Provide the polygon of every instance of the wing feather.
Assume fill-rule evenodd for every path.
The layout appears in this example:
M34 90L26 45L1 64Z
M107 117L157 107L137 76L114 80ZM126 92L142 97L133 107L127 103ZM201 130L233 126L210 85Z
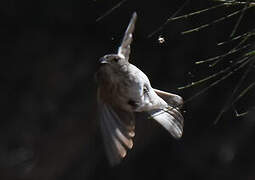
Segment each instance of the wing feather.
M151 111L149 113L153 119L157 121L160 124L176 139L181 138L183 132L184 120L184 119L181 113L176 109L169 106L168 108L163 109L159 109Z
M121 44L119 48L118 49L118 55L124 58L128 61L129 60L130 50L130 46L132 42L133 37L132 33L134 32L136 19L137 19L137 15L136 12L134 12L128 26L126 30Z
M132 137L134 137L134 131L133 124L134 118L132 113L124 111L122 112L116 108L114 108L110 105L101 102L100 104L99 102L100 123L101 131L102 131L103 139L107 155L108 158L111 165L115 165L119 163L125 157L127 153L127 149L132 149L133 145ZM129 125L123 122L123 119L128 119L126 118L130 118L129 121L130 121L132 125ZM121 114L122 116L119 115Z

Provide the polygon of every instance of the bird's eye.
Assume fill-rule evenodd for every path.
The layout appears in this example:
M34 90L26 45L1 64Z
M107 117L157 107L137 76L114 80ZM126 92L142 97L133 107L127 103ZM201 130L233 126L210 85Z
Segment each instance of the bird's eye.
M144 86L143 90L145 95L147 92L148 94L148 90L149 91L147 86Z
M116 62L118 62L120 60L117 58L112 59Z

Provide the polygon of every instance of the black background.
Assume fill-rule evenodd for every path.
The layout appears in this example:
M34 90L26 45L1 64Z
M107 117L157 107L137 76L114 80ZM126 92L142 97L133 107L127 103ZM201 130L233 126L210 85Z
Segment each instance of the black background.
M127 1L107 16L97 22L95 20L120 1L80 0L75 1L67 0L24 1L12 0L1 0L0 5L0 26L1 63L0 70L1 86L0 101L1 105L0 124L0 179L65 180L98 179L216 179L255 179L254 112L244 118L235 118L232 110L226 112L221 120L215 126L213 123L240 76L238 73L204 94L185 105L185 125L183 139L176 141L161 127L155 122L149 120L142 114L137 114L136 136L134 140L135 144L132 150L120 165L116 167L110 167L105 156L97 122L96 99L96 84L94 80L94 75L98 66L98 59L105 54L116 52L132 13L136 10L138 17L132 48L131 61L146 73L150 79L153 87L179 94L186 99L209 84L204 85L178 92L177 87L184 85L218 71L222 66L211 69L204 65L194 65L194 61L205 59L226 52L233 44L217 48L216 43L227 39L238 17L236 16L200 32L195 32L189 35L181 35L180 32L209 22L237 9L239 7L218 9L187 19L170 23L161 31L150 38L147 36L165 22L184 2L160 0L156 1ZM254 28L254 12L248 10L238 29L238 35ZM179 14L183 14L208 7L218 3L200 0L192 2ZM250 94L238 107L243 112L254 101L254 95ZM165 43L159 44L158 39L159 35L165 38Z

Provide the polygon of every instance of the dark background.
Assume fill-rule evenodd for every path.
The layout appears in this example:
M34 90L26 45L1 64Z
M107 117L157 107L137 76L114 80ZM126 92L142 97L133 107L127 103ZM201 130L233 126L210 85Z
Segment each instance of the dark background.
M14 179L49 180L116 179L220 179L255 179L254 112L243 118L235 118L232 110L228 111L215 126L213 123L240 76L237 74L184 106L185 125L183 139L176 141L161 127L155 121L150 121L142 114L137 114L135 145L123 162L117 167L110 167L105 156L97 121L96 102L96 84L94 80L94 75L98 66L98 59L105 54L116 52L132 13L136 10L138 17L132 48L131 61L146 73L150 79L153 87L167 91L178 93L186 99L209 84L204 85L178 92L177 87L184 85L218 71L222 66L217 67L213 70L204 65L200 66L194 65L194 61L205 59L226 52L233 44L217 48L216 43L227 39L237 19L238 15L205 30L182 36L179 32L207 23L228 13L238 8L221 8L187 19L170 23L161 31L150 38L147 36L156 29L180 7L185 2L176 0L172 1L161 0L155 1L127 1L109 15L97 22L95 20L120 1L80 0L75 1L67 0L22 1L14 0L0 0L0 46L1 56L0 77L1 81L0 98L1 107L0 122L0 175L2 180ZM254 28L254 12L248 11L238 29L238 35ZM205 8L217 3L202 0L191 2L179 15ZM238 107L242 112L254 102L254 95L250 94L249 98L244 99ZM160 44L157 39L160 35L165 38L165 43Z

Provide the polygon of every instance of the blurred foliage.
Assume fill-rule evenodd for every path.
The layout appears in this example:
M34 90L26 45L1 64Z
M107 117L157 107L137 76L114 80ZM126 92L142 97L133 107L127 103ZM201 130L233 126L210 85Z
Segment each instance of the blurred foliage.
M243 15L251 8L255 7L255 2L249 0L245 1L241 1L215 0L221 2L208 8L207 8L183 15L169 18L163 25L151 34L148 36L150 37L156 33L169 23L173 21L180 20L184 20L193 16L197 15L198 16L209 11L224 7L227 8L233 8L233 6L238 6L238 9L235 9L234 12L226 13L221 17L199 26L182 32L183 35L200 31L205 28L207 28L223 21L227 21L234 16L238 16L235 23L233 28L229 36L227 36L227 40L216 44L219 46L223 46L230 43L232 47L228 48L223 54L204 60L196 61L195 64L209 64L208 67L213 68L216 66L221 66L222 68L216 72L204 78L179 88L180 90L183 89L190 88L194 86L198 86L204 83L209 83L206 87L196 93L185 101L186 103L192 100L202 94L206 92L237 72L245 68L239 75L240 77L235 86L233 87L234 89L229 96L215 121L216 124L224 113L229 109L233 109L237 117L246 115L255 108L250 106L247 111L242 113L239 113L236 106L237 102L241 100L248 93L253 90L254 84L254 79L246 76L254 77L254 63L255 59L254 54L255 43L254 38L254 23L250 21L252 25L252 29L245 33L240 35L235 35L237 30L240 25L241 21L245 21L250 18ZM184 5L186 5L188 1L186 1L177 12L182 9ZM244 82L248 79L249 82L247 86Z

